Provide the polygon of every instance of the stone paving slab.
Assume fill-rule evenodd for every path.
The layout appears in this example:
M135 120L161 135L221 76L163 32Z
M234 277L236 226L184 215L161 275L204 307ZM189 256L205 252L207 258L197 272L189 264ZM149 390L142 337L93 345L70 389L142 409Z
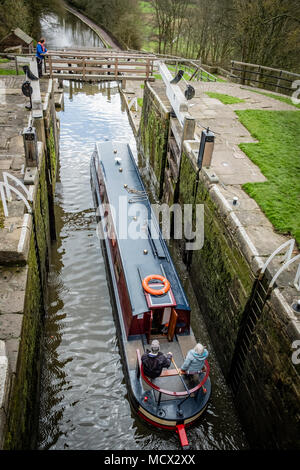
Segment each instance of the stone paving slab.
M297 110L294 106L267 96L254 92L256 91L275 94L273 95L283 96L277 93L233 83L231 82L192 82L192 85L195 89L195 98L199 99L209 106L218 107L220 104L228 108L237 109L261 109L266 108L276 110ZM225 94L245 100L245 103L240 103L225 105L215 98L211 98L204 92L215 92ZM180 86L184 91L185 88L184 83L179 82Z
M21 314L1 314L0 317L0 340L4 340L5 341L13 338L17 339L21 337L21 333L23 320L23 315Z
M0 266L0 314L9 313L22 313L24 310L25 297L25 293L27 278L28 268L27 266L21 267L10 267Z
M30 214L26 214L22 217L6 217L4 220L4 227L0 231L0 264L6 265L10 263L25 263L27 260L29 248L29 244L31 232L32 220Z
M12 163L12 159L7 160L1 159L0 162L0 170L9 170Z

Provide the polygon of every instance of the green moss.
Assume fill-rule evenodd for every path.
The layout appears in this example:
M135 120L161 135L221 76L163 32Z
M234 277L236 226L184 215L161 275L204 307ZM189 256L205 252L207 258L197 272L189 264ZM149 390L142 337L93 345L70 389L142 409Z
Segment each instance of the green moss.
M181 205L190 204L204 204L204 244L202 248L191 253L190 275L194 289L198 294L200 307L203 312L209 326L219 357L222 358L221 363L225 371L229 370L242 315L253 285L253 277L250 269L244 257L238 249L231 235L227 230L222 219L218 216L218 210L211 199L209 193L201 179L197 182L197 174L188 156L183 153L181 166L180 187L180 201ZM181 249L185 250L185 242L181 241ZM195 230L195 209L194 211L193 229Z
M34 203L33 222L34 229L31 234L29 254L27 263L28 270L21 340L19 350L17 371L10 400L5 441L5 449L14 450L31 449L34 442L36 427L36 395L39 377L40 343L44 310L44 296L46 289L48 258L48 251L50 247L49 231L50 227L49 214L47 176L48 170L45 155L40 162L39 182ZM51 137L49 145L52 150L52 156L53 164L56 163L53 152L54 135L50 133Z
M39 343L41 330L42 306L42 295L41 291L38 264L35 248L34 236L32 233L28 262L28 273L22 331L22 337L19 350L18 368L13 388L13 392L11 396L7 427L8 431L6 435L4 448L10 450L29 449L31 446L32 434L35 424L35 405L38 374Z
M162 117L156 106L154 99L148 89L145 89L143 103L142 115L141 118L139 132L145 160L146 160L153 170L156 178L156 187L158 195L161 193L163 181L166 156L169 125L169 116L165 117Z
M48 136L47 137L47 150L49 157L49 161L51 172L52 188L53 194L55 190L56 179L57 159L57 157L55 149L55 143L53 131L53 122L51 122L50 125L50 131Z
M261 428L264 439L263 444L265 448L275 448L290 449L299 447L299 434L297 430L299 425L298 414L300 393L299 395L300 385L298 367L291 359L291 339L287 333L286 326L281 320L279 315L273 308L271 303L267 302L257 323L252 339L251 348L243 367L243 375L240 389L235 401L238 409L242 416L250 437L253 448L261 447L261 436L252 430ZM246 394L251 397L247 401L249 408L256 411L250 414L245 407L245 400ZM259 390L259 395L252 393L253 397L248 393L254 390Z
M244 100L239 98L235 97L225 94L218 93L214 92L206 92L206 93L209 97L217 99L226 105L227 104L235 104L245 102Z
M0 68L0 75L17 75L15 70L11 69L4 69ZM23 71L19 71L18 75L24 75L24 72Z

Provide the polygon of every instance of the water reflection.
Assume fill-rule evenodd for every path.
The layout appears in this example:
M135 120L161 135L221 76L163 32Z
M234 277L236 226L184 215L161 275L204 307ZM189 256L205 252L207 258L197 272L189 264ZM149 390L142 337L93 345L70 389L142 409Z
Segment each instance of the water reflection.
M84 23L71 13L66 11L63 15L48 14L43 16L40 21L43 35L46 39L47 45L48 48L85 46L94 47L104 47L103 43L93 30L92 30Z
M48 449L97 449L110 448L113 441L117 440L121 430L127 436L132 424L129 405L125 397L127 392L123 377L104 262L96 234L96 226L89 179L89 161L96 141L115 138L122 141L129 141L134 150L135 142L125 113L121 111L120 97L115 84L100 86L85 85L80 87L66 83L65 92L65 110L61 114L60 162L56 194L56 213L58 240L53 247L51 269L49 277L49 296L44 339L44 364L42 372L39 448ZM114 425L121 420L118 430ZM72 89L72 101L69 93Z

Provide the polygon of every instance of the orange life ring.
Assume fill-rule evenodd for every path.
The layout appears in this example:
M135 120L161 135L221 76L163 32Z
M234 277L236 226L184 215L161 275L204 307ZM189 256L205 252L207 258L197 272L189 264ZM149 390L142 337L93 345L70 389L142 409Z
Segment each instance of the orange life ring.
M144 290L152 295L161 295L167 293L170 288L170 282L164 277L160 275L152 274L154 275L149 275L143 279L142 284ZM152 280L160 280L164 285L165 286L160 289L154 289L150 287L149 286L149 282Z

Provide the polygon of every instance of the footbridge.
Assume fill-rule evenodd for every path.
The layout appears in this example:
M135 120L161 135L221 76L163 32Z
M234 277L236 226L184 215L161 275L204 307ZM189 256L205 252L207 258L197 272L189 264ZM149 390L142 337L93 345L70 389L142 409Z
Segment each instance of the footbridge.
M115 50L95 48L91 49L75 49L67 48L60 50L49 50L45 56L44 67L44 74L50 78L54 78L85 81L111 81L127 79L134 80L146 80L151 81L155 80L154 73L159 69L155 63L156 57L152 54L144 54L136 52L127 52Z
M44 74L50 78L86 81L101 81L141 80L154 81L156 76L159 72L159 66L163 62L171 66L175 75L179 69L184 70L187 80L216 81L216 77L209 73L201 67L200 61L176 57L165 56L138 51L123 51L115 49L102 48L64 48L62 49L52 49L47 52L44 63Z

